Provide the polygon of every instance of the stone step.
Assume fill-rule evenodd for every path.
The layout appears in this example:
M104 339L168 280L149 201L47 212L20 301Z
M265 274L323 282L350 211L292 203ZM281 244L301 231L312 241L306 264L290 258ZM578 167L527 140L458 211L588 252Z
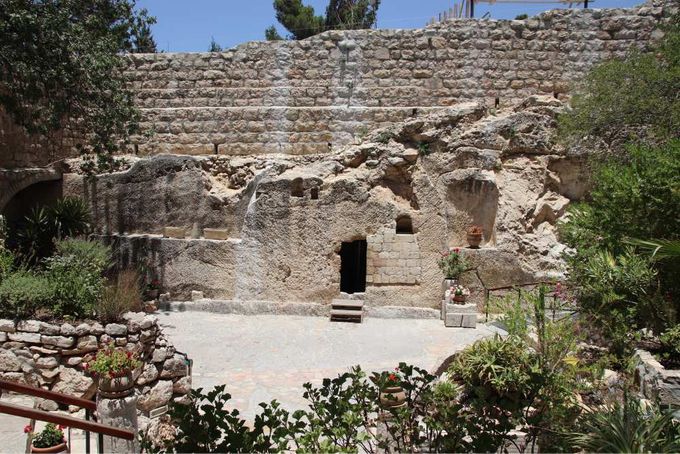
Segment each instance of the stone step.
M447 313L445 320L445 327L452 327L475 328L477 323L477 313Z
M361 323L363 318L363 311L353 310L331 309L330 313L330 317L331 321L335 320L340 321L349 321Z
M361 300L345 300L337 299L333 300L331 304L333 309L339 309L344 308L349 309L362 310L365 303Z

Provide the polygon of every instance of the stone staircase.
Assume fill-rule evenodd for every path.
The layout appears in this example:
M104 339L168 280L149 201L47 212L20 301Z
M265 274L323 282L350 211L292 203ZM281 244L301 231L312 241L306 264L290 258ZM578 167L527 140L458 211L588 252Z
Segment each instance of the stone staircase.
M364 308L363 294L353 294L351 295L342 293L340 298L333 300L331 304L330 319L332 321L352 322L359 323L363 322Z

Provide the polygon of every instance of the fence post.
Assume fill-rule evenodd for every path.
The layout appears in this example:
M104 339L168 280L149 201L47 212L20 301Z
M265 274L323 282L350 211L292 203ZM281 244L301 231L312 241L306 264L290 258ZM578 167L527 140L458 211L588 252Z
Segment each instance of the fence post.
M137 403L138 397L134 394L119 398L110 399L97 396L97 410L99 422L120 428L131 430L136 433L138 432L137 409ZM103 436L103 452L108 453L135 453L140 452L136 439L130 440L126 440L109 436Z

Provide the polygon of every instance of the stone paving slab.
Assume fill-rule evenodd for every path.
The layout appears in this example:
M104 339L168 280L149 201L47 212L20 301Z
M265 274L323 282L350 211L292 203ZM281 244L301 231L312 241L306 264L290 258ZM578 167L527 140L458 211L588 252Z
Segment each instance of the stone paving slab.
M476 329L448 328L439 319L384 319L367 317L362 324L333 322L324 317L314 317L279 315L237 315L189 311L185 312L159 312L159 321L166 334L179 351L185 352L194 360L193 373L193 387L210 388L219 384L227 384L227 390L232 396L231 404L250 420L257 412L259 402L277 399L288 410L305 408L302 384L308 381L318 385L324 377L334 377L359 363L365 371L392 370L401 360L434 371L448 356L479 339L499 331L496 327L479 324Z

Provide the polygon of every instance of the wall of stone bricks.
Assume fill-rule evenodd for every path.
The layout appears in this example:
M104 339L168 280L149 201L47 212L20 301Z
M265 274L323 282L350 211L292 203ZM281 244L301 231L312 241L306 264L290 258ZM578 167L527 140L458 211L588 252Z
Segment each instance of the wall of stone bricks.
M367 236L367 285L396 284L403 284L412 285L419 284L421 280L421 257L416 234L397 234L394 229L384 229L375 234Z
M645 6L629 9L582 10L554 10L529 19L508 21L457 19L415 30L330 31L302 41L250 42L221 53L167 53L130 55L127 77L142 113L142 128L145 134L134 139L139 154L169 153L242 155L281 152L295 154L323 153L353 141L372 128L387 126L410 116L470 100L485 100L490 106L511 104L535 92L563 97L597 63L612 57L622 57L630 48L643 47L660 35L656 28L663 17L669 15L671 0L655 0ZM10 146L0 137L0 166L17 166L45 162L44 157L33 153L17 156L18 146Z

